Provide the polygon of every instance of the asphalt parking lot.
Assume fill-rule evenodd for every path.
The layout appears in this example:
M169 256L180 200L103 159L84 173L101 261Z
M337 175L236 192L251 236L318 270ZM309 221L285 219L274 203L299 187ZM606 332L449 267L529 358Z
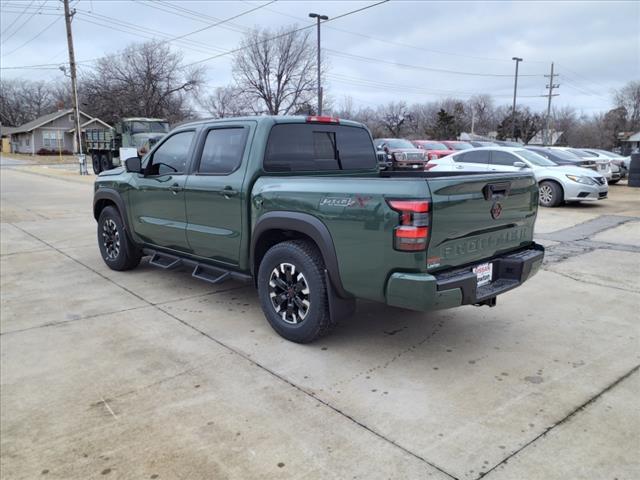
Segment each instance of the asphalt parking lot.
M548 248L545 268L525 286L499 297L496 309L467 307L427 314L405 311L372 303L360 303L355 317L342 323L330 337L311 345L292 344L275 335L263 317L254 288L233 281L214 287L179 271L162 272L145 263L132 272L111 272L99 257L91 208L92 185L89 179L46 173L43 169L12 165L1 170L1 477L8 479L156 478L161 479L335 478L534 479L640 479L640 374L640 323L640 189L611 185L609 199L598 203L540 210L536 238Z

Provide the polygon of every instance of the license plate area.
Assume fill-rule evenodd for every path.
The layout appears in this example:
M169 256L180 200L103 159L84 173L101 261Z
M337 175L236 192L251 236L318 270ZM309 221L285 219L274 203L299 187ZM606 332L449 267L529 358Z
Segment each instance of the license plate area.
M493 276L493 263L485 263L476 266L472 268L473 273L477 276L477 286L482 286L491 283Z

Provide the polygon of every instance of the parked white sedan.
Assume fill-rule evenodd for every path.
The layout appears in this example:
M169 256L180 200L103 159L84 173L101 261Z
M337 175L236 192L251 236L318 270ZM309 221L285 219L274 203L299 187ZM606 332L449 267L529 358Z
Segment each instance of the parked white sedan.
M606 198L608 194L608 186L606 178L594 170L573 166L559 165L533 152L523 148L509 147L484 147L459 152L439 159L429 161L428 167L430 171L492 171L501 172L516 171L522 169L531 169L534 174L539 185L539 204L546 207L555 207L566 201L600 200Z

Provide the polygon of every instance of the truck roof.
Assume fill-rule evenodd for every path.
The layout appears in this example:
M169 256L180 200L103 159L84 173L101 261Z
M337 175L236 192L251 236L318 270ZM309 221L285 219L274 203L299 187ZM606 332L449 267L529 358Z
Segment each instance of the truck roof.
M127 118L122 118L121 121L144 121L142 122L151 121L164 122L168 122L168 120L167 119L157 118L137 117L125 117Z
M286 123L307 123L307 118L314 116L300 115L274 116L262 115L257 115L255 116L232 117L222 118L215 118L201 119L179 125L182 127L213 123L220 123L238 121L256 121L262 123L268 122L273 124ZM365 127L362 123L340 118L338 124L343 125L361 127ZM331 122L327 122L327 124L335 124ZM327 117L325 118L338 118L336 117Z

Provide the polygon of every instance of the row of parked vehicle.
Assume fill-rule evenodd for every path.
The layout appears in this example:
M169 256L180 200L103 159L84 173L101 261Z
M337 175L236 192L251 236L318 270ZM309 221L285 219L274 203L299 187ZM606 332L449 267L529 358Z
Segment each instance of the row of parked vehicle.
M539 199L541 206L554 207L566 202L590 200L600 200L608 197L608 184L615 184L628 174L630 159L605 150L561 147L526 146L513 142L412 140L388 138L374 140L381 169L402 170L425 170L437 172L456 171L467 171L471 172L484 171L508 172L531 168L538 182L540 194Z

